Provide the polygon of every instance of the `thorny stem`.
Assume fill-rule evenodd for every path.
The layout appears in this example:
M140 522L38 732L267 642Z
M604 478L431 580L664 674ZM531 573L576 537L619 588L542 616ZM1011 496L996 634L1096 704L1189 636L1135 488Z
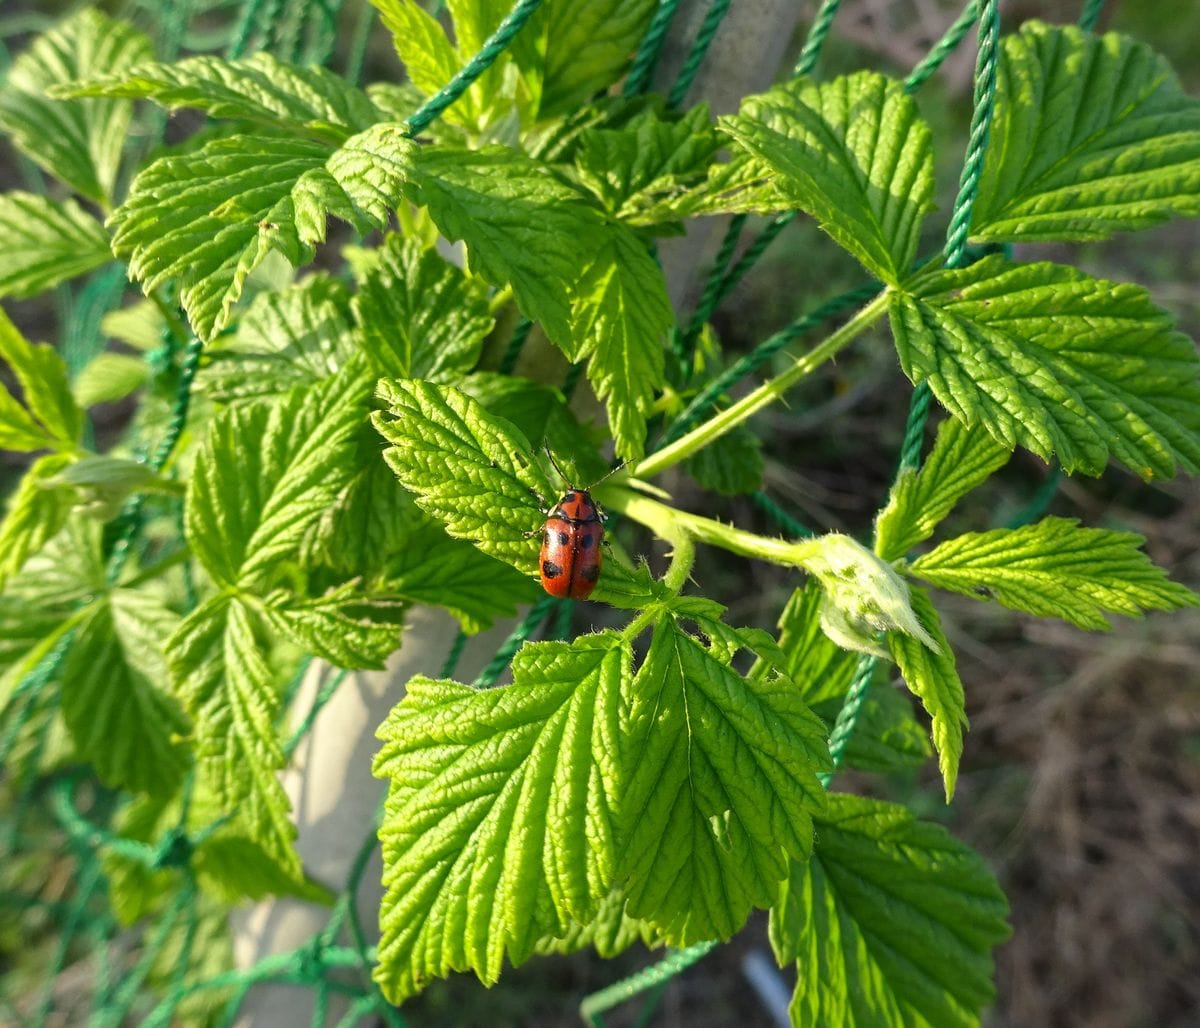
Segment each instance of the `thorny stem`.
M885 289L844 325L807 353L798 358L792 367L762 385L742 399L732 404L677 440L643 459L632 472L633 476L642 479L650 478L677 464L739 425L763 408L779 399L792 387L838 353L885 314L890 297L890 290Z

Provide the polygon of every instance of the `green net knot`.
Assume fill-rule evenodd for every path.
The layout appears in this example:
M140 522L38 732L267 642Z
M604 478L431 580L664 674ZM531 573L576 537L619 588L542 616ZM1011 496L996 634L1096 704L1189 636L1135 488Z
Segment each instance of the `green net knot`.
M326 944L324 939L320 935L312 937L309 942L295 951L295 977L298 982L316 982L323 979L328 962L326 958Z
M176 826L165 833L155 848L149 864L150 868L155 871L173 868L184 868L189 864L194 848L193 841L181 827Z

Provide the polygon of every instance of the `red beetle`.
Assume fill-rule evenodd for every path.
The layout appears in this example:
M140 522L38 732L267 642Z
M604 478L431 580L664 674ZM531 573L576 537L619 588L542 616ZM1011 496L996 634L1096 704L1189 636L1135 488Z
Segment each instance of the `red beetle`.
M559 598L584 599L592 593L600 575L603 561L601 547L604 535L604 516L586 489L571 488L551 511L543 527L543 540L540 552L539 564L541 583L548 594ZM547 449L547 454L561 477L566 478ZM619 465L598 481L604 480L624 465Z

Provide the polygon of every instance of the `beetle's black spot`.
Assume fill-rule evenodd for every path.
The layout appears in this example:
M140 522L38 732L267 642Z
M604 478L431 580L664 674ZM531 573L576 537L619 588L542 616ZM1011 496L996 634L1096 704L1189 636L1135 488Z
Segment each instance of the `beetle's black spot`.
M568 532L564 531L559 531L559 540L562 545L568 545L570 541L570 536Z
M580 548L584 550L590 549L592 547L594 540L593 536L590 533L584 532L580 539Z
M549 579L556 578L562 574L562 569L557 563L547 560L542 562L541 569L544 576Z
M584 567L580 569L580 576L587 581L595 583L600 575L600 566L592 564Z

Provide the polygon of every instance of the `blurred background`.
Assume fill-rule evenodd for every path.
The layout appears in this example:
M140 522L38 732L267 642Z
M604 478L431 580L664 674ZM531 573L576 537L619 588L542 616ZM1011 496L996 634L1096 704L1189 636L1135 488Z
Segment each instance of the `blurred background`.
M996 1026L1192 1026L1200 1010L1200 610L1120 622L1109 635L1095 635L944 594L938 603L959 660L971 720L956 799L945 807L932 765L913 777L839 779L839 788L863 790L908 804L983 852L1011 900L1014 936L997 954L998 1001L988 1020ZM867 337L755 424L765 444L767 491L784 507L815 528L866 534L893 472L910 394L885 337ZM72 989L85 1009L99 967L85 945L61 952L62 919L76 882L74 858L43 793L22 814L19 847L11 830L18 783L0 773L0 1025L25 1023L50 966L64 965L56 1006L70 1012ZM579 999L653 959L637 948L609 963L585 956L534 960L486 992L471 977L436 984L403 1011L412 1025L575 1025ZM805 310L860 281L857 268L803 218L789 227L719 311L712 324L727 354L747 350ZM1145 535L1149 554L1179 581L1200 590L1200 481L1146 484L1115 469L1100 478L1061 481L1048 512ZM1096 276L1143 284L1193 338L1200 334L1200 222L1178 222L1097 245L1021 248L1017 258L1069 260ZM844 0L821 63L822 76L866 66L900 74L909 70L961 9L946 0ZM746 955L765 948L765 917L756 917L744 933L667 986L647 1024L762 1025L773 1024L742 970ZM1100 24L1145 40L1170 59L1191 93L1200 92L1200 5L1193 0L1109 0ZM967 45L921 92L917 101L936 132L941 219L952 203L969 115L973 49ZM732 598L731 621L770 628L792 587L781 571L703 550L694 577L711 596ZM954 524L963 531L987 528L1018 512L1036 496L1048 472L1039 460L1020 453L987 487L968 498ZM99 314L80 303L77 291L4 306L33 340L63 340L95 335ZM0 76L13 53L74 5L6 0L0 10ZM764 516L746 501L715 498L680 479L671 485L678 503L766 532ZM192 43L202 50L219 45L237 10L233 0L193 0ZM1002 3L1006 30L1032 17L1067 22L1079 17L1078 1ZM386 33L376 27L367 49L363 81L396 79L402 74ZM0 190L42 187L37 171L0 141ZM341 69L361 23L358 0L340 6L332 67ZM100 5L110 13L153 25L166 4L137 0ZM120 431L131 415L127 403L100 408L96 429L101 440ZM229 961L228 942L216 931L201 958L217 969ZM18 456L0 452L0 497L22 471ZM135 959L141 940L126 932L115 959ZM793 63L809 21L809 2L783 66ZM635 1002L608 1017L610 1024L639 1024ZM926 244L936 246L945 221L933 216Z

